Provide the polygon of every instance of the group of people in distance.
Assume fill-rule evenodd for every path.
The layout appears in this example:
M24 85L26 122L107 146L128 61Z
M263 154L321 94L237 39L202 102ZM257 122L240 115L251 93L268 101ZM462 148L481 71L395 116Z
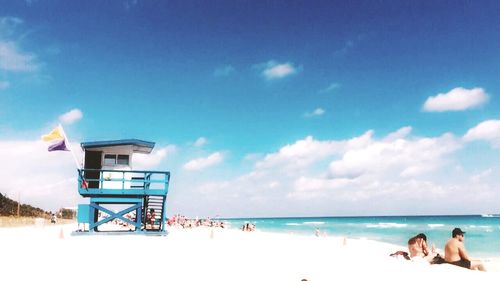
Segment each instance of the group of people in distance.
M173 216L166 221L169 226L186 228L205 227L225 228L225 226L224 221L209 218L203 219L195 218L197 219L191 219L179 214Z
M466 233L459 228L455 228L452 232L452 237L446 243L444 249L444 258L436 251L435 245L432 245L431 250L429 251L426 234L422 233L418 234L408 240L408 253L401 251L391 254L391 256L400 255L404 256L407 260L423 260L433 264L437 264L446 263L474 270L486 271L483 263L479 260L472 260L469 256L465 248L464 241L464 234Z
M242 231L247 232L251 232L255 231L256 227L255 228L255 224L251 223L247 223L249 222L245 223L242 227Z

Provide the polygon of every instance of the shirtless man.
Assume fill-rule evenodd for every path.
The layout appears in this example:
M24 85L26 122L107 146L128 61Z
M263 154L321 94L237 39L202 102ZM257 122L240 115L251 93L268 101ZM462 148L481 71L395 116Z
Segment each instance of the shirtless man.
M481 261L477 260L470 260L465 248L463 241L465 232L464 232L459 228L455 228L452 232L452 238L448 240L445 246L445 260L447 263L455 265L474 270L486 271L484 266Z

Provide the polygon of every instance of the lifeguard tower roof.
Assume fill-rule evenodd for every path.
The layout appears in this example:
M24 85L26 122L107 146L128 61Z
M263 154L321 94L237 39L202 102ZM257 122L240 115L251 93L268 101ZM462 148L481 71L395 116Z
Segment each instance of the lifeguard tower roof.
M97 148L107 147L122 146L132 146L133 152L136 153L144 153L149 154L154 147L155 143L136 139L124 139L122 140L114 140L102 141L82 142L81 147L85 150Z

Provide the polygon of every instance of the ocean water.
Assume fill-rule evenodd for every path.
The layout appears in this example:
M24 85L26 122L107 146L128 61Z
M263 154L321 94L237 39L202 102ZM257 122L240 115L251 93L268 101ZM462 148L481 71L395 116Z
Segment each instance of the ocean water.
M452 228L459 227L466 232L464 242L469 255L474 258L500 257L500 215L467 215L465 216L390 216L358 217L308 217L286 218L243 218L221 219L232 228L240 228L247 222L255 224L258 230L270 232L289 233L300 235L314 235L316 228L328 236L342 236L350 238L367 239L391 243L405 247L409 238L423 232L427 235L429 245L434 244L441 252L446 242L451 236Z

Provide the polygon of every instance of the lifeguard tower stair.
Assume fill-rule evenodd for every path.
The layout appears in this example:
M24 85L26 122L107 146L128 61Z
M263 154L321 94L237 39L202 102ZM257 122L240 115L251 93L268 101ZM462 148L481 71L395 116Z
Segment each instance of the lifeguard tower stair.
M163 223L165 223L165 219L162 219L164 211L165 200L166 199L160 196L148 196L146 199L146 210L160 210L160 212L155 211L155 214L153 218L154 220L154 224L153 222L151 231L163 229ZM148 215L147 217L147 214L142 218L145 219L144 224L147 225Z
M89 199L89 204L78 204L78 224L83 226L88 225L88 229L79 229L79 232L97 233L112 232L147 234L166 234L165 228L166 214L166 205L170 176L170 172L164 171L132 170L131 160L134 153L150 153L154 146L154 143L132 139L125 140L90 142L80 144L84 151L84 168L78 170L78 191L81 196Z

